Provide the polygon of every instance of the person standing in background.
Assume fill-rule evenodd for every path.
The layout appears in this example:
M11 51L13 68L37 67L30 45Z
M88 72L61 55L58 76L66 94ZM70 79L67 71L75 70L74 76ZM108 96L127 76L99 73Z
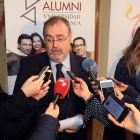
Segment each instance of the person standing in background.
M86 51L87 47L85 39L81 37L78 37L74 39L73 42L73 52L75 52L75 54L81 56L82 57L91 58L91 56L90 52Z
M32 47L32 39L29 35L25 34L21 34L18 39L17 44L18 48L16 49L20 52L17 52L20 54L18 54L11 52L7 54L7 64L8 76L10 76L17 75L20 67L20 60L23 56L24 57L31 55Z
M31 37L33 41L33 45L32 54L36 54L41 53L45 51L46 51L44 42L42 38L39 34L35 32L36 33L32 33L31 36Z
M135 33L131 43L130 46L127 47L123 52L123 56L119 61L116 67L115 71L114 78L120 82L125 83L123 84L131 85L139 94L140 92L140 85L139 87L140 83L140 28L139 26ZM140 139L140 136L136 135L135 138L136 136L135 140L136 140Z

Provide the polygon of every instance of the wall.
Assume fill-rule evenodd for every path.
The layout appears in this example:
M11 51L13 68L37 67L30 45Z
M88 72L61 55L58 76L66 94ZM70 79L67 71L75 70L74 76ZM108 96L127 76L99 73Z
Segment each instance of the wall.
M5 26L4 11L4 2L0 1L0 82L2 89L6 92L8 92L8 88L7 84L8 86L7 71L7 67L6 63L7 65L6 61L7 63L6 59L6 55L5 42Z
M98 65L99 69L99 76L101 76L106 77L107 75L108 58L109 40L109 36L110 20L110 14L111 4L111 0L102 0L101 7L102 5L101 12L101 22L100 37L100 41L99 56L99 67Z

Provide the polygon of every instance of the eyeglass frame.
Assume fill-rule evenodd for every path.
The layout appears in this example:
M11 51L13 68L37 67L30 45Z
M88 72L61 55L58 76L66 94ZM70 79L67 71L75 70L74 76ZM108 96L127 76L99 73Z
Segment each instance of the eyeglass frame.
M74 48L83 47L86 45L84 44L81 44L77 45L75 46L74 44Z
M61 43L67 40L67 39L71 32L70 31L65 39L61 39L63 41L58 40L60 39L55 39L51 40L51 42L48 42L45 38L44 41L46 44L47 42L51 44L54 43L55 40L57 43Z

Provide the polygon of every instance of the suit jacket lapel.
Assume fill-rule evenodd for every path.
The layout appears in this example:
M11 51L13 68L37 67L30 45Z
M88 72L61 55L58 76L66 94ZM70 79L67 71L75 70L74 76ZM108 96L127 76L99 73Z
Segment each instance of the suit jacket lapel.
M71 71L78 77L80 77L80 72L81 70L80 71L81 67L77 62L75 58L75 55L71 54L70 53L70 57Z
M74 73L76 77L82 77L80 76L81 74L80 75L81 71L80 73L81 70L80 71L81 68L81 67L79 63L78 61L77 63L77 60L75 56L76 55L74 55L70 53L70 59L71 71ZM73 101L76 95L73 93L72 85L70 85L69 95L69 99L68 99L70 102ZM69 104L68 102L67 107L66 114L67 116L68 112L71 112L71 103Z

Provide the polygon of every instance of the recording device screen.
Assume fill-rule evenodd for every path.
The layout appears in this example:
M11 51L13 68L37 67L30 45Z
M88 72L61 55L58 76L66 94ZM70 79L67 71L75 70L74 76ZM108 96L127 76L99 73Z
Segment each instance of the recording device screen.
M103 106L107 111L109 113L118 121L120 122L124 119L127 114L128 114L129 110L118 98L111 94L110 94L103 103Z
M48 78L46 79L50 80L52 73L52 71L50 70L46 70L48 71L44 74L46 75L45 78Z
M115 93L113 84L111 80L106 80L104 81L100 81L101 88L103 95L104 99L111 93L115 95L117 94Z

